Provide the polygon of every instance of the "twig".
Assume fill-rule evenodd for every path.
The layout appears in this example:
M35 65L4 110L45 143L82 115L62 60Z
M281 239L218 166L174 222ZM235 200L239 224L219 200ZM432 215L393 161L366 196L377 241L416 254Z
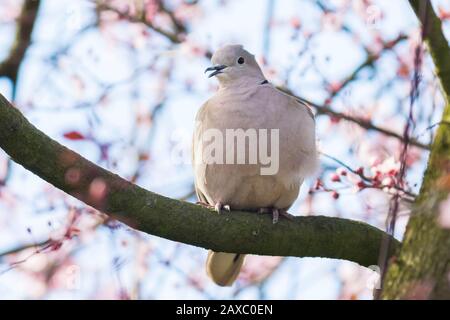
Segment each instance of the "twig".
M301 98L292 93L292 91L286 88L278 87L278 89L294 97L295 98L308 104L315 109L316 109L317 115L328 115L334 117L338 119L342 119L356 124L365 129L377 131L387 136L395 138L403 142L403 136L397 133L381 127L374 124L370 121L356 116L351 116L347 114L333 110L329 106L325 105L320 105L303 98ZM410 138L409 144L418 147L422 149L429 150L429 146L415 139Z

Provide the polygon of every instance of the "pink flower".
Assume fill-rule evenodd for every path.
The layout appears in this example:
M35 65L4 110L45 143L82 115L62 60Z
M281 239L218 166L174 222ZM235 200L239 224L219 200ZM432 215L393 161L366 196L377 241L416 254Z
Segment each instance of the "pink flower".
M336 182L340 182L341 180L339 175L335 173L336 174L332 174L331 179L331 181Z
M358 189L361 190L365 188L366 187L367 187L365 183L363 181L359 181L357 184Z
M383 186L392 187L394 186L394 181L391 177L387 177L383 179L381 183Z
M373 166L370 170L375 174L378 172L392 176L395 176L398 171L399 171L400 167L400 162L395 160L394 157L389 157L378 164Z
M284 257L279 257L259 256L249 255L246 259L245 263L239 276L239 279L244 283L248 285L260 283L267 278L278 268L282 261Z
M336 169L336 173L339 175L343 176L347 176L347 171L346 169L341 167L341 168Z
M439 14L439 18L442 20L448 20L446 19L450 20L450 10L445 10L445 9L441 7L440 6L438 10Z
M290 21L291 26L295 29L299 29L301 25L300 19L297 17L292 17Z
M338 92L341 88L342 87L342 83L340 82L333 82L329 84L329 91L334 94L334 93Z

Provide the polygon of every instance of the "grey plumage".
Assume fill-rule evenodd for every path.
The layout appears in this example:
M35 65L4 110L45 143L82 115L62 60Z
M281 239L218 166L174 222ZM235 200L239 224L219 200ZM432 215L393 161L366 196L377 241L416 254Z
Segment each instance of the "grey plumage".
M229 205L232 210L255 210L266 208L288 209L297 198L303 179L315 170L317 163L317 156L315 140L315 127L314 118L308 106L283 93L270 84L264 82L265 78L253 56L238 45L224 46L214 54L212 60L213 64L222 67L216 76L220 84L218 92L202 106L196 117L196 126L193 138L193 159L196 190L199 200L213 206L217 204ZM261 175L262 163L252 164L211 164L203 152L205 147L202 138L207 129L217 129L225 136L226 129L253 129L279 129L279 171L273 175ZM244 259L244 255L229 254L209 252L207 263L207 273L218 285L231 285L237 276ZM244 61L243 65L237 62L240 57Z

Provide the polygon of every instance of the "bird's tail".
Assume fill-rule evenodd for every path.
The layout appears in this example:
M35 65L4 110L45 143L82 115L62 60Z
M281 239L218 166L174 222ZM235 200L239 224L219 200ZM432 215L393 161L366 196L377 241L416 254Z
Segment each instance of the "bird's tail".
M206 270L208 275L217 285L222 286L231 286L237 277L239 273L244 261L245 255L241 254L237 254L218 252L214 252L209 250L207 259L206 264Z

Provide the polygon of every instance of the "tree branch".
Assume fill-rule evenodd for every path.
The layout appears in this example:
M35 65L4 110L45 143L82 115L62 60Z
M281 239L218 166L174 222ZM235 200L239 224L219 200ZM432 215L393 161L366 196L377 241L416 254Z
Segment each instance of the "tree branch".
M403 141L403 137L402 135L388 129L380 127L365 119L340 112L334 110L328 105L323 106L313 103L302 98L296 97L290 89L283 87L279 87L277 88L297 98L306 102L316 109L318 115L326 115L351 122L365 129L377 131L383 134ZM106 4L99 4L99 10L108 10L116 13L121 17L125 18L132 23L142 23L157 33L165 37L174 44L179 44L183 42L181 35L186 29L184 26L182 29L178 28L176 32L169 32L157 27L152 23L141 17L134 16ZM366 67L374 64L378 57L370 55L368 59L351 74L342 84L341 89L354 80L359 72ZM394 46L407 38L403 35L400 36L386 44L386 49L393 49ZM409 144L425 150L429 150L429 146L411 137ZM209 59L213 56L210 51L205 51L205 57ZM169 10L165 8L164 11L169 15ZM336 94L337 92L332 95L332 99Z
M431 55L434 63L436 73L440 81L448 102L450 102L450 53L449 42L445 37L442 28L442 23L432 8L432 3L428 0L409 0L410 4L421 24L427 28L426 32L424 32L425 36L425 43L429 46ZM425 11L421 7L425 2L429 2L430 9ZM426 11L426 15L421 13Z
M38 11L41 1L39 0L26 0L23 5L22 11L18 20L16 34L14 43L7 58L0 64L0 77L3 76L7 77L12 81L13 87L13 92L15 92L16 83L20 66L31 43L31 37L35 23Z
M32 243L19 245L10 249L8 249L2 252L0 252L0 261L5 257L9 255L16 254L22 251L33 248L38 252L44 247L44 248L48 245L52 243L52 240L48 239L47 240L36 243Z
M350 260L364 266L376 265L379 252L380 242L385 233L377 228L361 222L338 218L318 216L296 217L292 220L282 220L274 226L269 216L245 212L235 212L225 215L217 215L210 210L187 202L171 199L143 189L92 163L48 137L28 122L18 110L14 107L0 94L0 147L8 153L13 160L68 194L138 230L160 237L217 251L282 256L313 257L321 257ZM392 253L398 248L399 242L393 238Z
M172 13L164 7L161 9L167 14L168 14L176 28L176 32L167 31L157 26L153 23L147 20L145 16L138 17L131 15L127 12L124 12L112 6L105 3L97 3L98 10L105 10L110 11L116 13L119 17L124 18L131 22L136 23L141 23L157 33L165 37L173 43L178 44L182 42L180 37L181 33L185 31L185 28L179 24Z
M280 90L292 96L297 99L305 102L315 109L318 115L326 115L334 117L348 121L356 124L365 129L370 130L374 130L379 132L387 136L392 137L398 139L402 142L404 140L402 135L393 131L387 129L376 125L369 120L360 117L354 116L349 115L341 112L336 111L326 105L319 105L303 98L296 96L293 92L286 88L282 87L276 87ZM429 146L413 138L410 137L409 144L423 149L428 150Z
M435 14L428 0L409 0L420 21L426 30L424 39L428 46L436 68L436 72L441 82L446 100L446 105L432 145L427 167L419 195L412 207L412 213L405 232L403 245L396 259L389 265L383 285L382 299L396 299L415 298L415 294L420 293L417 289L419 285L425 285L430 287L422 290L427 292L424 298L431 299L450 299L450 289L448 276L450 272L450 230L443 227L437 219L441 213L440 203L450 195L450 128L447 124L450 119L450 51L447 40L443 33L440 19ZM423 10L426 3L430 6L428 10Z

